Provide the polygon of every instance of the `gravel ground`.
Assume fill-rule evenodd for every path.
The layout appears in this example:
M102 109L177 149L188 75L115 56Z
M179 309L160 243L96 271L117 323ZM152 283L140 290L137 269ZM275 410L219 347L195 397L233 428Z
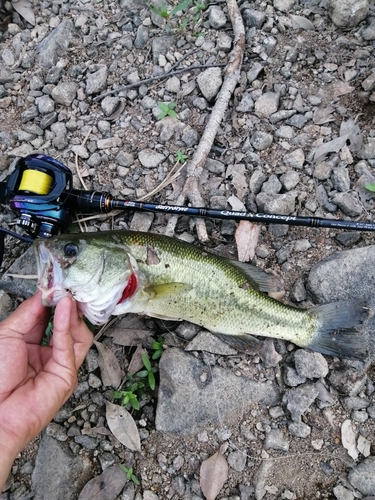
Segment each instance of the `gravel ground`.
M143 393L140 411L131 410L139 431L142 452L128 450L107 428L106 401L113 402L113 388L104 379L95 346L81 369L78 390L43 433L18 457L1 499L60 499L93 498L83 487L92 477L109 486L94 498L130 500L204 499L200 484L204 475L212 488L224 478L224 484L205 498L236 499L331 499L346 500L375 498L375 444L374 327L371 319L362 333L371 350L366 362L325 357L279 340L265 340L257 353L240 353L187 322L177 325L148 319L124 318L108 328L99 341L116 356L124 378L136 348L123 343L130 330L147 331L144 347L150 349L150 340L165 336L164 353L158 365L156 390ZM73 171L75 189L106 191L123 199L140 199L161 185L181 154L192 159L222 84L233 35L225 2L213 2L174 14L167 21L150 9L148 0L103 1L99 0L47 0L33 3L34 26L16 13L2 13L3 31L0 41L0 182L10 176L17 158L38 151L58 159ZM375 58L375 6L366 0L258 0L238 2L246 30L246 44L240 80L228 107L200 179L201 195L210 208L347 219L368 222L374 221L374 194L364 187L375 180ZM269 224L262 225L253 263L283 279L285 293L283 301L303 307L353 297L366 298L373 305L374 250L372 233ZM6 272L28 274L35 272L34 258L26 246L9 237L2 272L1 314L5 314L33 290L30 281L8 278ZM88 231L124 228L164 233L168 214L117 213L85 222ZM206 247L236 259L235 234L237 222L206 220L209 239ZM172 204L181 192L186 174L183 168L180 176L150 198L157 203ZM177 237L198 245L194 220L181 216L174 231ZM201 468L202 462L220 450L228 467L227 476L218 466L210 473ZM5 206L0 213L2 227L14 229L15 215ZM177 116L160 117L160 103L173 103ZM128 479L116 464L131 468L140 485ZM169 3L169 12L178 2Z

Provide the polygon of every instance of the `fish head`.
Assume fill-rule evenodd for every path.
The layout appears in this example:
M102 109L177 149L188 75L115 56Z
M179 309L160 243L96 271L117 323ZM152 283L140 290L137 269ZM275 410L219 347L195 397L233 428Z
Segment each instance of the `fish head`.
M43 240L37 240L34 244L37 263L38 287L42 294L42 303L46 306L55 306L64 296L71 296L78 304L79 310L94 324L105 324L118 304L126 300L137 291L139 283L137 278L138 270L136 261L130 254L126 246L94 233L86 233L82 235L78 234L63 235Z

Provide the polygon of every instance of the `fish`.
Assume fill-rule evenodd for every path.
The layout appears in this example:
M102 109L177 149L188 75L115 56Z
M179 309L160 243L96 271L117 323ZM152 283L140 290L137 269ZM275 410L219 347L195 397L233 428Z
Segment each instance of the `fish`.
M71 296L78 304L79 311L94 325L105 324L111 316L134 313L167 320L184 320L199 325L238 349L243 350L260 342L255 336L283 339L298 346L329 355L361 358L365 356L365 345L357 330L369 314L365 300L360 299L346 300L304 309L283 303L270 297L267 293L275 289L275 277L251 264L225 258L175 238L157 234L133 231L107 231L99 232L64 234L47 239L38 239L34 244L37 263L38 285L44 306L54 306L62 297Z

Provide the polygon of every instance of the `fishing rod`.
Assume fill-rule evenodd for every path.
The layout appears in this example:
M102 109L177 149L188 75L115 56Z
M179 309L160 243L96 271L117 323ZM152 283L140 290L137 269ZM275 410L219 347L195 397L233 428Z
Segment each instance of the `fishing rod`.
M9 205L12 210L18 215L17 225L24 229L28 236L22 236L17 233L0 228L1 234L7 233L31 243L35 238L48 238L66 230L71 222L71 214L75 211L109 213L114 209L135 210L221 219L244 220L259 223L288 224L286 225L329 228L363 231L375 231L375 223L368 222L277 214L255 213L243 211L221 210L205 208L166 205L119 199L106 192L87 191L73 189L73 179L71 170L56 159L40 154L33 154L18 160L14 170L6 182L0 182L0 203ZM1 256L1 241L0 243L0 258Z

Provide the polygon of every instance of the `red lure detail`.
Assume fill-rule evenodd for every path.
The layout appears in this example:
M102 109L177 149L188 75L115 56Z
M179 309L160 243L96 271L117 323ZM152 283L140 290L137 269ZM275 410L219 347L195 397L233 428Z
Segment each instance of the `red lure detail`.
M130 277L128 282L125 288L124 289L121 297L117 304L121 303L128 298L133 295L137 287L138 282L135 274L133 273Z

